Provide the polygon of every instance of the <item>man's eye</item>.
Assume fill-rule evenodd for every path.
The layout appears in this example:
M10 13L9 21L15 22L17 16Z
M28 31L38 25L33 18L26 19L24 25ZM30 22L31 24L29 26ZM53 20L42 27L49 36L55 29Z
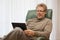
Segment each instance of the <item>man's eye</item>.
M44 12L44 9L43 11L41 10L37 10L37 12Z

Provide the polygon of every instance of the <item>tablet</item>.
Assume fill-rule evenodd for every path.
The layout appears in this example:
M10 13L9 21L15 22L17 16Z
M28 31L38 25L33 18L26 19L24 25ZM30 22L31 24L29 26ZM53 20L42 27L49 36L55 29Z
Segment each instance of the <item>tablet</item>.
M23 30L26 30L27 28L25 23L12 23L13 28L18 27L19 27Z

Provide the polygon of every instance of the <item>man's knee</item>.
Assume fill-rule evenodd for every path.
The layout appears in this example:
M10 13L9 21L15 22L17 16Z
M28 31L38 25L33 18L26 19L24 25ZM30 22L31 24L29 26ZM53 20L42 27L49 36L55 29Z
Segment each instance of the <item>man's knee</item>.
M23 31L20 27L17 27L13 30L18 30Z
M17 27L13 30L13 31L22 33L23 31L21 28Z

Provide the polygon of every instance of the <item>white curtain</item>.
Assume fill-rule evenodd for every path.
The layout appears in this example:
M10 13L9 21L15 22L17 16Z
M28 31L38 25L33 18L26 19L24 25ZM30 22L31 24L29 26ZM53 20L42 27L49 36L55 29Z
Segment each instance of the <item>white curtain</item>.
M40 3L45 3L48 7L49 9L53 9L53 19L52 20L53 24L53 28L50 38L52 40L56 40L56 37L57 33L56 35L57 29L56 31L57 28L57 24L58 26L57 21L57 12L58 12L57 8L58 4L57 6L57 0L0 0L0 35L1 37L8 34L13 28L12 29L12 24L10 23L15 22L24 22L25 24L26 15L29 9L30 10L35 9L36 5Z
M8 34L8 32L12 29L11 26L11 0L0 0L0 37L4 37L2 36ZM11 29L10 30L10 28L11 28Z

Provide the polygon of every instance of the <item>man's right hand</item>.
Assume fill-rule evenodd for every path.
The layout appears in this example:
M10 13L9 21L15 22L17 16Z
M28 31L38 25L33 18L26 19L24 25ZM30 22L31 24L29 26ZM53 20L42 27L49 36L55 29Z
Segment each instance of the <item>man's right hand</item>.
M34 31L30 30L26 30L24 31L27 36L33 36L34 35Z

